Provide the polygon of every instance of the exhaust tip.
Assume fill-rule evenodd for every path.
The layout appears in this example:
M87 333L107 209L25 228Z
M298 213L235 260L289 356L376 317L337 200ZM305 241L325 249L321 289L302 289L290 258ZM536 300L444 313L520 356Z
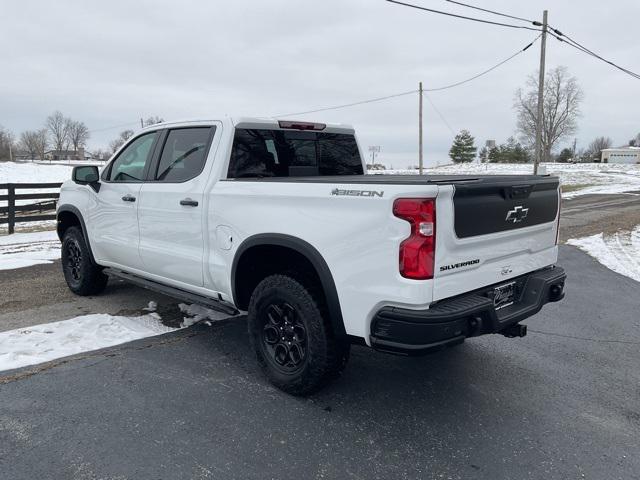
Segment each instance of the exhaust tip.
M565 285L563 283L555 284L549 288L549 300L553 302L561 300L564 296L564 286Z

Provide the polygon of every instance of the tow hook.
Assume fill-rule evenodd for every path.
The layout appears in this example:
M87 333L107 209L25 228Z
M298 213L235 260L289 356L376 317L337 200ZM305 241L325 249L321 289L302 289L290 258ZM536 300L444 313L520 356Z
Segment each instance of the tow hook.
M525 337L527 333L527 326L522 324L515 324L510 326L499 332L503 335L508 338Z

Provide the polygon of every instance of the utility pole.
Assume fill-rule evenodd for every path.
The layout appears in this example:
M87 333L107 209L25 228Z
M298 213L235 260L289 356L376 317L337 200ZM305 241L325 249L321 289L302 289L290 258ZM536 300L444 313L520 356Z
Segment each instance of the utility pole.
M419 174L422 175L423 173L423 88L421 80L419 83Z
M545 9L543 13L541 51L539 73L538 98L536 126L535 156L534 157L534 175L537 175L538 171L538 166L542 159L542 131L543 109L544 86L545 68L546 43L547 29L547 17L548 13Z
M143 119L141 117L140 120L141 128L145 128L144 127Z

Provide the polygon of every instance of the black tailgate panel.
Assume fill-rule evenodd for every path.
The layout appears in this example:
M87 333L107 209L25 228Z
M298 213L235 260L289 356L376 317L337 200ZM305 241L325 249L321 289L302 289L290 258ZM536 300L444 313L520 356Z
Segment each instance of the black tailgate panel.
M458 238L464 238L517 229L550 222L555 220L558 209L558 190L559 180L555 177L528 178L523 183L517 183L497 177L495 183L485 180L480 183L466 185L462 184L455 185L454 202L455 219L454 224Z

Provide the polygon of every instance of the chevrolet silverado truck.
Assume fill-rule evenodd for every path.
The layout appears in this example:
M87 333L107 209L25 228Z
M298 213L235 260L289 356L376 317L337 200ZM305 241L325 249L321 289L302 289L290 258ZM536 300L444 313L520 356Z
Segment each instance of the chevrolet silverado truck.
M78 166L61 190L57 213L57 231L62 243L62 269L69 288L79 296L101 293L110 276L233 315L246 312L250 340L260 365L272 384L291 394L308 395L339 375L347 362L351 343L366 345L382 352L410 355L430 352L458 344L469 338L494 332L509 337L525 336L526 326L519 323L564 296L565 271L556 265L560 200L559 179L549 176L369 175L351 126L252 118L158 124L140 131L118 150L100 172L96 166Z

